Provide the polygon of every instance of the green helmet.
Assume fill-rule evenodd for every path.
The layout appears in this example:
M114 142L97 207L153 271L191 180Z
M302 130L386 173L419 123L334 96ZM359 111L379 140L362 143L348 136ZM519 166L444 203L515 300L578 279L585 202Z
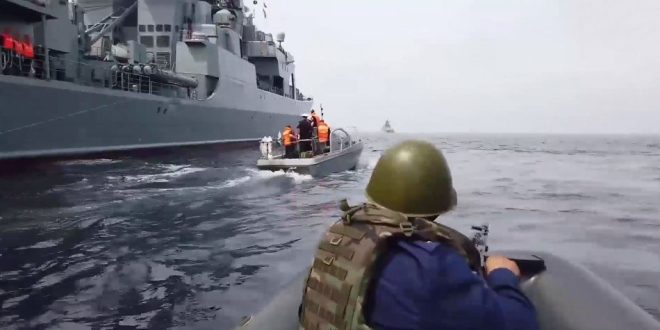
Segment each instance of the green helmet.
M400 212L410 217L427 217L436 216L453 208L456 204L456 193L453 187L450 170L442 153L430 143L412 140L403 142L387 150L379 160L374 170L366 190L367 198L372 202L388 209Z

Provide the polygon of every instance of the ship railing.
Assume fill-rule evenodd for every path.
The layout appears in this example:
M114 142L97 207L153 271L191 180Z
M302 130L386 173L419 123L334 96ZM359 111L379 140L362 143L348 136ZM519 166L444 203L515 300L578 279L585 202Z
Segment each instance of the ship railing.
M284 96L284 90L281 88L276 87L268 85L268 84L257 81L257 85L258 89L275 94L282 96Z
M283 95L283 90L282 88L274 87L275 86L271 87L270 92L278 95Z
M50 70L46 70L43 54L39 54L33 59L26 59L3 51L0 55L0 74L7 75L28 77L43 80L47 79L71 82L79 85L112 89L144 94L193 99L198 100L197 91L177 84L159 81L149 76L132 72L112 72L110 67L97 66L82 62L69 60L56 56L49 56ZM61 67L68 67L68 71ZM71 72L75 73L72 78Z
M132 72L110 72L111 76L112 88L136 93L185 98L198 100L197 91L178 84L158 81L147 75L139 74Z
M67 79L65 70L57 67L56 64L66 63L67 61L58 57L53 56L49 56L50 69L49 72L45 69L45 61L41 58L28 59L3 52L0 62L0 72L4 75L21 76L45 80L49 78L48 73L50 73L50 79L67 81L73 79Z

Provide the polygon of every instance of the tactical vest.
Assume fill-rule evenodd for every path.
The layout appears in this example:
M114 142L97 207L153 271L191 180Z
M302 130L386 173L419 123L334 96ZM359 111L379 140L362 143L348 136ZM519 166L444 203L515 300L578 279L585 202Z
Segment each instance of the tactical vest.
M386 252L387 246L393 240L403 239L441 242L451 247L466 259L472 270L481 274L481 262L479 253L469 239L459 232L447 227L422 218L411 219L400 213L371 204L365 204L345 210L343 217L330 227L319 244L312 267L308 276L302 303L300 317L300 329L310 330L349 329L368 329L363 313L371 278L374 273L377 259Z

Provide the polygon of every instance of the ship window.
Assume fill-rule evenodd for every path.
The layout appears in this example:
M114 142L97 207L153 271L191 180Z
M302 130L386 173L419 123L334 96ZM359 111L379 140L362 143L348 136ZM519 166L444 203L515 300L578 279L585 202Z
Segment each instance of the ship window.
M170 37L168 36L157 36L156 39L156 43L157 47L169 47L170 45Z
M156 62L159 66L164 67L169 67L170 59L170 53L168 52L158 52L156 55Z
M172 26L170 24L166 24L165 26L164 24L164 28L165 32L171 32L171 30Z
M139 32L146 32L146 26L144 25L139 25Z
M157 26L156 24L156 31L159 32L163 32L163 26L162 24L158 24Z
M177 24L175 27L175 32L179 32L179 27Z
M150 32L154 32L154 25L148 25L147 28L148 26L148 31Z
M140 36L140 44L144 45L146 47L153 47L154 45L154 43L153 36Z

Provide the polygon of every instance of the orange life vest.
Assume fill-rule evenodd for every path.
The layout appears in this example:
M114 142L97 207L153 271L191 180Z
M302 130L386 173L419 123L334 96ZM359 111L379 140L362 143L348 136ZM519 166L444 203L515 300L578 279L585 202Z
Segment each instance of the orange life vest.
M17 55L20 56L24 56L23 43L18 40L14 39L13 41L14 45L14 49Z
M318 136L319 142L327 142L329 139L329 127L323 122L319 122L318 131Z
M28 59L33 59L34 57L34 50L33 46L30 41L30 37L27 35L25 35L24 40L22 43L23 51L23 56Z
M7 50L13 50L14 48L14 41L12 37L7 33L3 33L2 35L3 41L2 47Z
M25 58L30 59L34 59L34 48L32 44L28 42L23 42L23 51Z
M317 127L319 126L321 121L321 117L317 114L315 113L312 115L314 123Z
M283 141L284 146L288 146L292 145L294 141L293 132L291 128L285 128L282 135Z

